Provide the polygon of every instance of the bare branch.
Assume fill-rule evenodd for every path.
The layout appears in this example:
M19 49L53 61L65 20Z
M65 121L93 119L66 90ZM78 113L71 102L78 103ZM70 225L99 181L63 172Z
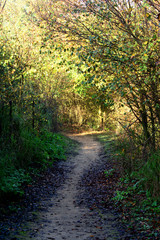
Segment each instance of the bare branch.
M4 3L0 2L0 13L2 13L2 11L3 11L6 4L7 0L5 0Z

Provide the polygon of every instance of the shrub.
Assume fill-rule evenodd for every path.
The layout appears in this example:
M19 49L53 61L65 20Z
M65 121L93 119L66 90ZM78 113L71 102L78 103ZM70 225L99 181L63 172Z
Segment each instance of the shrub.
M21 195L23 194L22 185L25 182L30 180L29 175L26 174L24 169L16 169L14 165L15 156L12 156L15 154L11 153L10 155L6 153L1 151L0 154L0 192L0 196L2 196L5 194L11 193L14 195L19 194L17 195Z
M159 198L160 196L160 150L158 150L154 153L152 153L147 162L138 172L137 175L141 180L142 178L142 184L146 191L148 191L151 196L154 197Z
M10 141L6 142L6 144L1 145L2 149L0 152L0 198L5 194L10 194L8 193L22 195L23 193L22 187L23 183L29 180L29 173L31 169L37 169L40 171L52 165L54 161L59 160L65 160L66 156L67 146L65 137L59 134L55 134L45 131L39 133L35 131L29 131L26 129L21 130L17 135L12 134ZM3 140L1 137L0 141L3 142Z

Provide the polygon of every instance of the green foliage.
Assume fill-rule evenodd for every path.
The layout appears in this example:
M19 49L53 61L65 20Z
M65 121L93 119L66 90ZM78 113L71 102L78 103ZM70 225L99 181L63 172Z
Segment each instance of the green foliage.
M9 139L7 140L3 134L0 140L1 144L0 159L0 197L3 197L4 194L8 194L23 195L23 186L26 182L31 181L30 173L36 174L40 171L45 169L50 166L52 166L53 162L59 160L65 160L67 151L67 143L71 142L65 137L60 134L54 134L50 132L44 131L40 133L26 129L19 127L19 132L15 131ZM5 144L3 143L5 139Z
M126 138L121 139L121 137L117 139L116 144L116 157L122 168L122 173L124 177L125 181L124 183L132 181L135 182L133 186L135 188L136 188L140 187L146 192L147 196L152 198L153 199L158 198L160 197L159 193L160 191L159 186L160 188L160 181L159 183L160 175L160 161L159 163L160 155L160 151L158 150L153 153L150 153L150 157L147 159L143 159L141 155L141 148L139 145L133 144L133 142Z
M55 134L48 132L44 131L41 135L40 137L42 142L45 147L44 148L48 154L49 158L55 160L64 160L66 159L66 155L65 154L67 150L67 146L65 140L65 138L60 134Z
M131 181L128 177L124 177L119 183L119 187L122 189L116 191L114 196L113 199L116 205L123 209L123 220L127 222L129 224L129 228L133 229L134 228L139 231L145 233L147 229L148 233L147 236L153 237L158 236L159 232L159 226L158 217L160 213L160 199L155 199L151 198L151 195L147 193L149 192L144 190L141 184L134 179Z
M38 136L36 132L23 131L21 135L19 140L21 144L20 143L19 148L17 152L17 157L18 165L19 163L22 167L26 167L32 165L37 165L41 166L45 165L50 162L51 165L53 161L61 159L65 159L65 143L62 136L58 134L53 134L48 132L44 132Z
M112 168L112 169L104 171L105 176L108 177L113 176L113 175L115 171L116 170Z
M16 169L14 163L16 159L15 158L15 153L13 152L9 154L7 152L3 151L1 151L0 154L0 197L3 197L4 193L5 194L11 193L17 195L23 195L23 191L22 186L23 184L30 181L31 179L28 173L26 173L24 169Z
M158 150L154 153L152 153L147 162L148 163L145 163L141 169L137 171L132 173L132 177L134 177L138 179L137 183L142 185L145 190L146 190L146 195L147 193L148 197L156 198L160 199L160 151Z
M115 197L113 197L113 200L117 202L123 201L122 200L127 198L128 194L128 191L119 191L117 190L115 194Z
M123 219L128 222L128 219L130 219L129 226L129 228L136 228L138 231L145 232L148 230L148 234L147 236L153 237L158 236L159 226L158 217L160 213L160 198L156 198L151 195L150 189L147 189L147 190L143 188L143 178L139 178L140 180L134 177L132 180L129 178L125 176L125 177L120 179L119 186L120 190L115 191L115 195L113 198L115 204L123 209Z
M159 164L160 154L159 150L156 152L150 155L150 157L146 163L144 163L143 159L139 159L132 169L131 173L126 167L129 165L125 164L125 169L123 169L123 160L128 161L128 157L131 157L133 153L135 158L135 151L133 152L133 148L131 148L128 140L123 138L119 138L112 143L112 146L110 143L110 136L107 134L99 134L98 137L105 147L106 153L110 152L109 153L110 158L110 162L112 162L112 169L107 171L106 172L106 177L110 178L109 185L114 180L115 176L117 182L114 194L112 199L111 204L115 204L116 208L119 208L122 214L122 218L127 224L128 228L134 231L146 234L146 238L152 239L156 239L157 236L159 236L159 216L160 212L159 177ZM120 177L118 182L117 180L117 175L121 176ZM134 163L137 161L134 159Z

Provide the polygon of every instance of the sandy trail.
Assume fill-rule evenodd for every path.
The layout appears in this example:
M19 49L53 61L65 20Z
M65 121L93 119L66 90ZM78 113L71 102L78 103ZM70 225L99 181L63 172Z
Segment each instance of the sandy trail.
M28 223L29 227L34 234L29 234L27 238L27 236L19 236L18 239L28 239L45 240L49 239L62 240L64 239L69 240L87 240L91 239L98 240L108 240L121 239L120 234L117 229L114 225L115 216L110 212L102 216L100 212L92 211L82 204L77 206L76 201L81 191L79 184L80 180L83 175L85 170L90 168L99 158L99 154L101 149L100 143L95 140L91 135L71 135L70 138L78 141L82 144L78 154L65 162L68 168L72 169L68 175L66 179L64 184L59 188L56 195L52 197L49 201L45 203L47 206L47 212L43 212L38 215L38 220L35 224L31 223Z

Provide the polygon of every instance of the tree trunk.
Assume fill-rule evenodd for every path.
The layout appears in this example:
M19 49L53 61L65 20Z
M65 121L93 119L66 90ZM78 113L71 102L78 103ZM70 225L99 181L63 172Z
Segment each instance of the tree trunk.
M140 112L142 124L143 130L144 135L145 139L146 140L150 138L150 134L148 130L148 117L145 105L145 98L143 94L144 93L141 93L140 98L140 108L141 106Z
M35 101L33 99L32 106L32 127L34 130L35 126Z
M9 138L11 142L12 130L13 116L13 106L12 101L9 101Z
M155 122L153 112L152 106L149 107L151 116L152 131L152 143L153 151L154 151L156 146L155 139Z
M0 138L2 135L3 128L2 125L2 121L4 113L4 103L5 102L1 101L1 107L0 112L1 116L0 117Z

